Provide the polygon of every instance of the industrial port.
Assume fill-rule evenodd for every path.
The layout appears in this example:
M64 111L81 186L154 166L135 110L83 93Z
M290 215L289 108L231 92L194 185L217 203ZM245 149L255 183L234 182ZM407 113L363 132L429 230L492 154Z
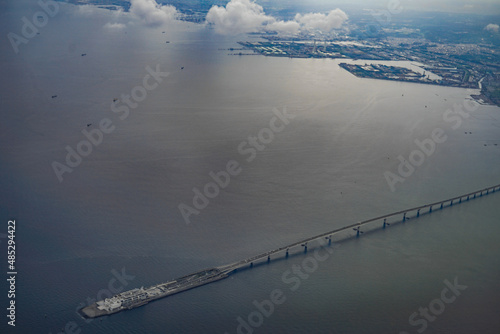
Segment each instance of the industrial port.
M298 39L292 39L263 35L266 40L253 42L238 42L242 47L238 52L229 54L238 56L253 55L247 51L253 51L253 54L274 57L338 59L346 60L385 61L409 61L421 64L421 68L439 79L416 75L410 71L406 72L402 67L384 67L376 66L371 68L341 63L341 67L359 77L432 84L437 85L481 90L481 95L472 96L482 102L500 105L498 85L498 63L494 60L499 51L494 46L482 44L470 46L466 49L463 44L442 44L430 42L424 39L398 38L374 39L358 41L346 37L342 38L317 40L313 37Z

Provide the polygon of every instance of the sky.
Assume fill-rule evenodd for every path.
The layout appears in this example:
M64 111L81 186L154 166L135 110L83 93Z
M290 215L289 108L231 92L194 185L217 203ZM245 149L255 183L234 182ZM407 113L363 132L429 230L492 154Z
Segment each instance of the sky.
M348 15L343 10L334 7L324 12L318 12L298 13L291 19L286 21L278 19L267 13L259 3L253 0L231 0L224 6L212 6L206 16L207 23L212 25L217 33L224 34L235 34L266 31L275 31L292 34L305 30L310 31L319 30L326 33L330 32L336 29L340 29L348 19ZM157 26L174 21L179 18L180 14L175 7L171 5L158 3L154 0L131 0L130 15L139 20L144 24L150 26ZM125 23L119 21L118 13L116 22L110 22L106 24L106 28L115 29L121 29L126 27ZM83 8L82 11L93 10L90 8Z
M500 15L500 1L496 0L347 0L314 0L313 2L322 6L329 5L337 6L339 7L344 4L354 4L369 7L377 6L380 7L387 7L391 5L400 3L402 6L419 10L432 11L436 11L455 12L460 11L484 13L495 14L495 12L491 10L496 8L496 15ZM298 0L262 0L262 2L273 3L286 3L293 4L304 3L304 1Z
M480 14L500 15L500 1L496 0L421 0L401 0L407 3L407 8L416 10L427 11L435 11L467 13Z
M254 32L264 30L269 30L278 31L284 33L296 33L300 30L320 30L324 32L329 32L335 29L339 29L348 18L347 14L339 8L332 9L326 13L297 13L293 19L285 21L276 19L272 16L265 13L262 6L250 0L232 0L225 6L213 6L207 14L206 21L214 25L216 32L225 34L231 33Z
M212 6L206 17L206 22L212 25L216 32L222 34L233 34L269 31L276 31L282 34L294 34L300 31L319 31L326 33L342 28L348 20L353 7L376 9L384 11L399 11L404 10L457 12L474 14L479 13L484 13L497 16L485 23L485 29L491 33L498 33L498 26L500 19L500 0L335 0L230 0L224 5ZM123 29L135 19L145 25L155 27L178 20L182 14L172 5L168 4L171 0L131 0L130 13L116 12L115 19L105 25L107 29ZM291 14L286 21L273 15L272 9L287 8L291 10ZM82 14L90 14L94 11L95 7L83 5L79 6ZM36 0L19 0L20 2L29 1L33 2ZM220 4L225 2L216 1Z
M472 13L479 13L483 12L500 15L500 1L496 0L417 0L350 0L348 5L344 0L314 0L306 2L297 0L231 0L224 5L215 5L207 12L206 21L214 27L215 31L221 34L234 34L265 31L277 31L284 34L294 34L300 31L320 31L324 33L328 33L342 27L349 17L345 10L347 6L358 5L362 8L375 8L392 12L400 12L404 10L433 11ZM131 0L130 13L147 25L155 26L177 19L180 14L173 5L158 3L154 0ZM301 8L302 13L298 13L291 19L285 21L274 17L264 9L270 7ZM117 23L109 23L109 28L121 28L123 24ZM492 22L489 31L495 32L497 22ZM306 10L312 8L310 12Z

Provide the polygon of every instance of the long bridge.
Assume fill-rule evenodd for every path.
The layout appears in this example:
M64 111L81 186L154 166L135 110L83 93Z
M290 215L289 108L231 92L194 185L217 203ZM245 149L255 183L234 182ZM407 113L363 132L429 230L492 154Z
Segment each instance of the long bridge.
M306 253L309 242L327 239L330 245L333 235L353 229L358 237L363 232L361 228L369 224L381 223L382 229L395 222L404 222L408 219L433 212L433 210L438 210L500 191L500 184L448 199L391 213L359 222L324 233L319 234L248 258L237 262L200 271L171 281L146 288L136 289L127 291L85 307L79 311L83 317L92 318L115 313L144 305L151 301L184 291L222 279L239 269L248 266L252 267L254 263L263 260L270 261L272 256L282 252L288 257L290 249L298 246L303 247Z
M418 217L424 213L431 213L436 209L440 210L448 206L448 207L493 193L500 191L500 184L448 199L395 212L356 223L304 239L279 248L230 264L217 267L219 270L228 274L238 269L248 265L253 266L254 262L265 259L270 262L272 255L283 252L288 256L290 249L300 245L307 252L307 246L309 242L325 238L331 243L331 239L333 235L352 229L356 232L357 237L362 233L361 227L365 225L377 222L382 222L382 229L391 224L387 221L392 218L396 218L400 222L404 222L412 217Z

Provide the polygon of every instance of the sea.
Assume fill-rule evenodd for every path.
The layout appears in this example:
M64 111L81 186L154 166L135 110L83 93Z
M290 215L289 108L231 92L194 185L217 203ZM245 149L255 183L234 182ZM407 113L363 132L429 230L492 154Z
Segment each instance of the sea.
M236 273L226 279L103 318L84 320L76 311L83 306L121 291L161 283L199 270L231 263L308 237L385 214L454 197L500 183L500 107L475 103L469 96L479 91L420 84L358 78L339 67L340 59L296 59L234 54L239 41L260 41L257 35L223 36L206 26L185 22L153 27L118 17L115 11L60 3L60 11L15 51L7 37L10 32L21 35L24 17L31 21L41 9L35 1L13 1L1 4L0 103L0 250L2 277L7 277L7 221L15 219L15 299L7 296L11 284L2 279L0 333L354 333L493 333L500 333L500 191L402 222L395 217L384 230L380 221L366 227L358 238L352 230L335 236L330 246L310 241L307 253L300 247ZM9 302L15 300L15 326L9 325ZM67 158L68 152L80 149L81 155ZM84 133L95 133L91 146ZM54 165L64 170L59 180Z

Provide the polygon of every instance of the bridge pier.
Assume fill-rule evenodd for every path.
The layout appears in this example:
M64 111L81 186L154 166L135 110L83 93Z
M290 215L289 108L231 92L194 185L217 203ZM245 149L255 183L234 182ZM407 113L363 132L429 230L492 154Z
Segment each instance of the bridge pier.
M287 247L286 252L286 256L288 259L289 255L289 250Z
M419 217L420 213L420 209L418 209L417 212L417 217Z
M441 209L443 209L443 203L441 203L440 208Z
M432 204L429 208L429 213L432 213Z
M474 193L474 198L473 196L474 200L476 197L476 193Z
M302 246L304 247L304 253L307 253L307 242L301 245Z
M406 213L404 213L402 222L405 222L406 220Z
M386 223L386 218L384 218L383 225L384 230L386 227L386 225L390 225Z
M469 196L468 194L466 201L469 201Z
M325 237L325 239L328 239L328 245L331 245L331 235L327 236L329 237Z
M250 265L251 269L253 266L253 262L251 262Z
M460 198L459 203L459 204L462 203L462 198Z
M271 258L270 259L270 255L268 255L267 260L268 264L269 263Z
M451 200L450 205L451 207L453 204L453 200Z

